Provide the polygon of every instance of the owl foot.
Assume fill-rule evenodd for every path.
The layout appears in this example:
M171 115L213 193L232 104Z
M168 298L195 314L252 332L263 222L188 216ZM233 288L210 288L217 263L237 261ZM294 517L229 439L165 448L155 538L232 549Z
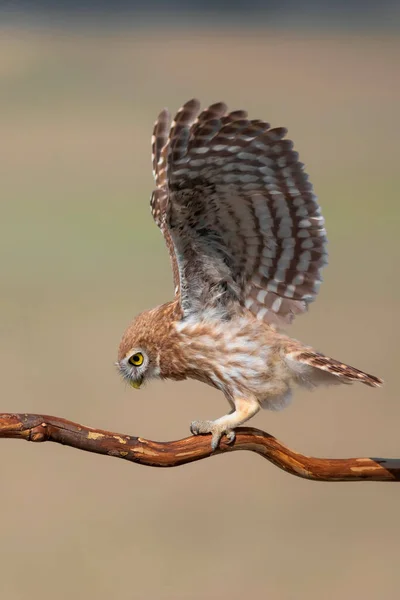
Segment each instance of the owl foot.
M190 426L190 429L193 435L205 434L212 433L211 446L212 450L214 451L218 448L221 438L226 435L228 443L232 443L235 439L236 435L234 429L227 429L225 425L218 423L214 421L193 421Z

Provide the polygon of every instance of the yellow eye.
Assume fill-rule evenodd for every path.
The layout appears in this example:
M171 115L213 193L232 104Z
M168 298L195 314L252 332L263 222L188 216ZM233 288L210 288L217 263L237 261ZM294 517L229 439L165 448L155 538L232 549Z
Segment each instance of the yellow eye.
M128 359L129 364L133 365L134 366L140 366L142 365L144 361L144 357L142 353L139 352L134 354Z

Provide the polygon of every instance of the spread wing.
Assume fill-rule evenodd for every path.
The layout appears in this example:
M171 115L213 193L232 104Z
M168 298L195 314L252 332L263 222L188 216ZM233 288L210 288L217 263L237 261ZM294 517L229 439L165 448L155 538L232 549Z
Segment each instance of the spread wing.
M249 120L245 111L228 112L225 104L217 103L202 111L197 100L191 100L179 110L169 130L168 112L163 111L155 125L153 140L153 165L157 187L151 202L153 215L164 235L172 260L176 289L185 316L213 307L229 310L234 301L246 307L260 319L281 325L290 322L296 314L304 312L317 293L321 280L321 269L327 263L326 232L318 203L291 141L285 139L285 128L272 128L262 120Z

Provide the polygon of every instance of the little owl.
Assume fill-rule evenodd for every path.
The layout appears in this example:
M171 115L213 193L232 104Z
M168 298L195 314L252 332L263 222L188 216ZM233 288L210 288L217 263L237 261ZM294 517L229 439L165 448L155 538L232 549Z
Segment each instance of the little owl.
M291 322L296 315L304 312L317 295L321 280L321 271L327 260L327 241L323 218L315 194L291 141L285 139L286 128L272 128L262 120L249 120L244 110L228 112L225 103L217 103L200 112L199 101L192 99L180 109L171 125L168 110L163 110L155 123L152 141L153 170L156 184L151 200L152 214L165 239L171 259L175 289L175 300L138 315L124 334L119 348L118 367L123 377L136 389L151 378L181 380L192 377L223 391L231 407L230 413L215 420L193 421L190 428L193 434L211 434L211 446L215 451L223 434L230 441L234 441L234 430L258 412L261 407L278 410L289 403L293 383L310 388L322 384L361 382L373 387L381 385L382 380L324 355L283 334L280 328Z

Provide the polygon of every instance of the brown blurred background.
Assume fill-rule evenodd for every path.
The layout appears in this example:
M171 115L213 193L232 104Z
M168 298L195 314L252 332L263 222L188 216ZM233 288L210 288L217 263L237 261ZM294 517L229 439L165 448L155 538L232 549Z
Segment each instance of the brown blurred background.
M138 393L122 384L113 365L120 336L134 313L172 298L172 283L167 251L148 209L151 189L150 139L153 120L164 105L175 111L189 97L198 96L204 104L224 99L232 109L241 108L276 125L287 126L320 198L329 234L331 259L317 303L290 329L293 335L337 358L384 378L387 384L379 391L360 385L296 394L293 406L281 413L262 412L251 423L272 433L298 451L318 456L400 456L400 406L397 390L399 275L398 151L400 87L398 70L400 40L396 29L367 24L365 29L324 25L304 27L304 19L269 23L268 15L243 25L190 17L176 26L171 17L152 26L150 17L113 20L86 12L84 20L24 11L24 5L10 2L1 7L0 68L0 282L1 411L50 413L90 425L163 441L187 436L191 419L219 417L228 406L222 395L198 383L154 383ZM6 440L0 442L1 493L0 598L9 600L94 597L138 599L271 598L275 600L352 598L397 599L400 543L399 486L375 483L331 484L307 482L290 476L250 453L223 456L171 470L150 469L49 444L34 446Z

